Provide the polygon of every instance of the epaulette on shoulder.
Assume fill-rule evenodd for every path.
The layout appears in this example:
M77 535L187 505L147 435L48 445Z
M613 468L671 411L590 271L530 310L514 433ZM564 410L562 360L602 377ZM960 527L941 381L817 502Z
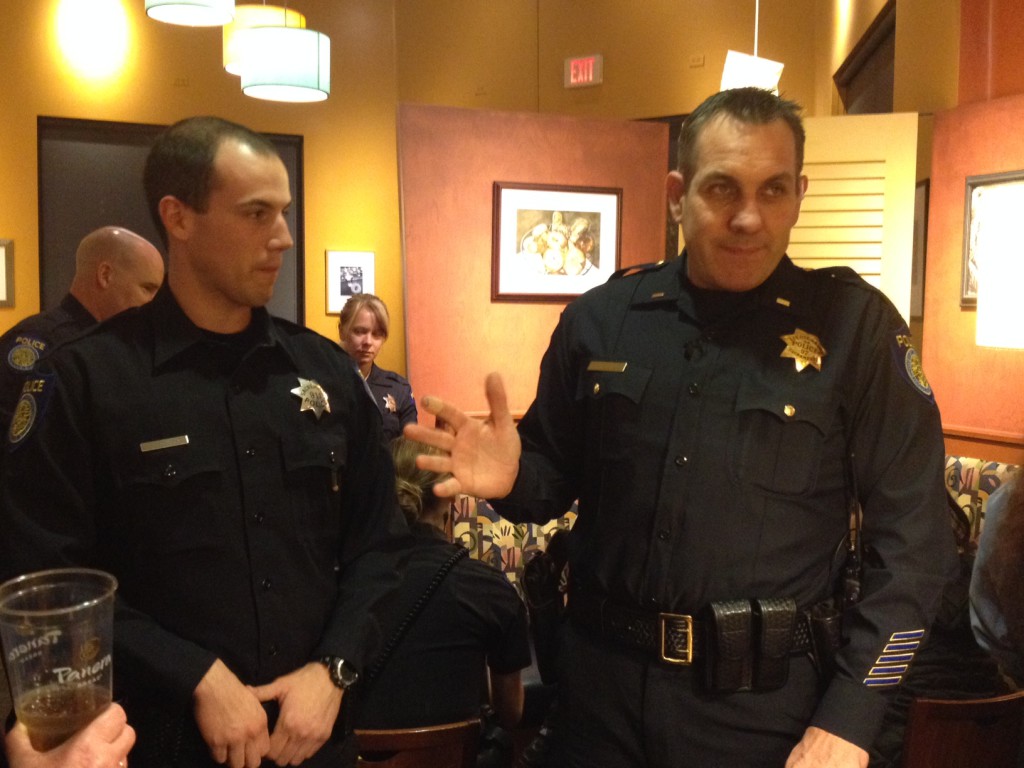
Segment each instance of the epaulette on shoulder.
M613 280L657 270L665 266L668 263L665 259L657 262L629 266L618 270L612 274L609 280Z
M846 266L832 266L809 270L814 274L832 279L846 285L866 290L870 292L879 293L885 295L882 291L867 281L851 268Z

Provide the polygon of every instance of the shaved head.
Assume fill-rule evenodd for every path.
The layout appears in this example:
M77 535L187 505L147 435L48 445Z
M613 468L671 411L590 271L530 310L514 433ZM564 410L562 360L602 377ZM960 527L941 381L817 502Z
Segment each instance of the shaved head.
M76 252L76 272L70 291L97 320L102 321L126 309L144 304L154 296L164 279L164 266L162 257L154 245L138 234L122 227L106 226L91 232L82 239Z

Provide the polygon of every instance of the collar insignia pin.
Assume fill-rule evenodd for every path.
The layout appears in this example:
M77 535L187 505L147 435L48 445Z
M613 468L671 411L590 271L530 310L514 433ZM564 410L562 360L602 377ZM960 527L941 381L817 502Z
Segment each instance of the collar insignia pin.
M822 360L826 352L818 337L796 327L795 332L779 337L787 344L780 357L794 359L797 373L810 366L821 372Z
M314 380L309 380L299 377L299 387L290 390L290 393L295 395L301 399L300 411L312 411L318 421L324 412L330 413L329 399L325 390Z
M385 408L388 412L395 413L397 412L397 404L395 398L390 394L386 394L383 398Z

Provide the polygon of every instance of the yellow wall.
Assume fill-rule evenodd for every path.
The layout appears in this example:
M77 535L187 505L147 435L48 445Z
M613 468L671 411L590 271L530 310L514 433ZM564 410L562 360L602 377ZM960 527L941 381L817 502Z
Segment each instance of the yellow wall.
M638 5L615 0L510 0L498 4L476 0L396 0L399 98L403 101L462 107L536 111L575 115L639 118L689 113L705 96L717 90L727 49L753 53L754 0L648 0ZM842 113L832 76L886 4L886 0L761 0L758 54L785 63L779 90L804 105L807 115L820 116ZM900 0L897 6L895 86L895 111L930 113L956 104L958 65L959 0ZM597 53L604 55L604 83L596 88L564 89L563 59Z
M0 187L0 237L15 240L15 308L0 310L0 330L39 309L36 119L37 115L163 124L194 114L213 113L263 131L304 135L305 143L306 325L328 336L335 336L336 318L325 314L324 250L371 250L377 252L377 291L393 311L393 332L380 360L385 367L404 369L404 326L396 163L395 106L397 98L393 5L385 0L302 0L308 25L332 37L332 95L324 104L288 105L258 101L241 95L237 81L221 69L221 30L180 28L147 19L142 0L114 0L125 14L131 41L126 66L102 84L76 77L66 65L56 43L57 14L62 4L97 0L36 0L4 3L4 45L0 47L0 102L4 116L0 133L0 161L4 182Z
M4 43L0 49L2 123L0 127L0 238L15 239L15 308L0 310L0 331L39 308L36 115L164 124L195 113L214 113L269 131L305 136L306 262L306 323L315 330L333 337L337 319L324 313L324 250L374 250L377 255L377 290L393 312L393 331L379 361L386 367L405 371L404 311L394 109L399 101L466 107L627 118L683 114L717 88L727 48L753 52L754 0L646 0L641 4L607 0L302 0L290 4L306 14L309 26L331 35L333 92L327 103L295 106L261 102L241 96L236 81L220 69L220 31L177 28L146 19L142 0L112 0L125 11L132 40L127 65L112 82L101 86L74 77L63 64L54 39L55 14L61 3L97 3L101 0L4 2ZM808 116L826 116L835 111L832 73L884 5L885 0L762 0L758 54L785 62L781 91L804 104ZM958 0L899 0L897 24L896 98L898 110L928 112L956 104ZM565 90L562 86L563 59L598 52L605 56L605 84L595 88ZM691 66L691 57L702 57L702 66Z

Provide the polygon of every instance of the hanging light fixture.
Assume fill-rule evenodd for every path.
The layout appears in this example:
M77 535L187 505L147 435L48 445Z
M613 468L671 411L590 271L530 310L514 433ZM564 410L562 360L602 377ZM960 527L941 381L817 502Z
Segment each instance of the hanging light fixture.
M759 12L760 0L755 0L754 46L753 56L728 49L720 87L721 90L751 86L766 89L778 94L778 84L784 67L782 63L758 57Z
M241 87L245 95L261 99L286 102L315 102L327 99L330 93L330 38L325 34L309 29L288 26L278 27L256 27L239 30L240 43L246 50L259 51L260 55L247 57L241 70Z
M173 24L198 27L209 26L221 26L232 21L234 10L234 0L145 0L145 8L147 15L158 21Z
M295 10L273 5L242 4L235 6L234 20L223 28L223 64L226 71L234 75L240 75L246 52L242 47L246 37L237 35L243 29L265 26L279 26L305 28L306 20L303 14Z

